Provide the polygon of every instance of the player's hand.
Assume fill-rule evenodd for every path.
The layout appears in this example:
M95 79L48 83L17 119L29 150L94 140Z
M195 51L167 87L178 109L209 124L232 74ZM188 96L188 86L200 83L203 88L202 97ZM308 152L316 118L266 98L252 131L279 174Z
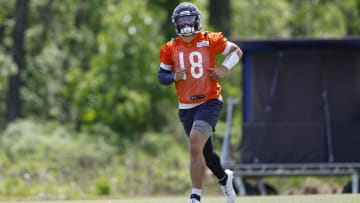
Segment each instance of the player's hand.
M182 80L186 80L186 71L181 69L177 69L174 74L174 81Z
M226 66L220 66L222 67L217 67L209 70L212 70L212 72L210 76L212 78L218 81L222 79L227 73L229 71L228 68L224 67Z

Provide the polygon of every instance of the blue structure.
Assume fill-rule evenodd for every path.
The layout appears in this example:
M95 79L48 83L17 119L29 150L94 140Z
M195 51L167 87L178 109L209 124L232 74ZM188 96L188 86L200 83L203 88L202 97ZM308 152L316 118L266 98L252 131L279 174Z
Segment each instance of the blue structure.
M305 50L305 51L318 50L332 50L336 49L347 50L351 50L355 52L360 51L360 37L352 37L354 38L350 38L318 39L279 39L257 40L240 40L236 42L241 48L244 52L243 61L243 65L244 71L243 76L244 84L243 91L244 95L243 99L244 106L243 110L244 122L248 122L250 118L250 114L251 104L250 98L251 91L249 90L251 83L252 76L251 73L253 57L254 54L263 53L272 53L287 52Z
M248 194L249 185L245 181L249 178L256 178L260 184L255 190L262 194L267 194L271 192L263 180L266 176L328 176L351 175L351 182L344 188L344 192L358 193L359 189L360 147L360 37L353 38L315 39L278 39L256 40L242 40L234 41L243 49L243 96L242 100L243 110L242 139L240 149L241 162L234 164L228 164L225 160L225 165L235 171L238 193L242 195ZM224 140L230 140L226 136ZM227 147L223 145L223 149Z

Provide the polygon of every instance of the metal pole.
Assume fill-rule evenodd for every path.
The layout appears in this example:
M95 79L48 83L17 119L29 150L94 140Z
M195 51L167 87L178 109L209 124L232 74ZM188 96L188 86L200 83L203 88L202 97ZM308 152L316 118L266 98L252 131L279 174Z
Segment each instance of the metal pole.
M272 101L276 91L277 85L279 78L281 66L280 65L282 61L281 60L283 56L283 53L281 52L279 52L277 57L277 61L274 69L274 73L272 79L270 91L269 97L265 108L266 113L270 113L272 110ZM268 121L268 119L265 120Z
M328 161L332 163L333 161L334 163L334 157L333 146L331 128L331 118L329 106L328 97L328 90L326 78L326 69L325 71L323 67L322 72L323 88L322 93L323 105L324 111L325 127L325 131L327 140L328 156Z
M352 192L353 194L357 194L359 191L359 175L357 171L355 171L352 175Z
M236 187L238 190L238 194L241 196L243 196L247 194L245 186L243 180L241 176L238 176L234 178L234 183Z
M221 164L223 165L227 163L229 158L229 151L231 131L232 120L232 116L234 105L239 103L239 99L233 98L234 97L229 97L227 101L227 105L226 122L226 127L225 132L224 139L221 152Z

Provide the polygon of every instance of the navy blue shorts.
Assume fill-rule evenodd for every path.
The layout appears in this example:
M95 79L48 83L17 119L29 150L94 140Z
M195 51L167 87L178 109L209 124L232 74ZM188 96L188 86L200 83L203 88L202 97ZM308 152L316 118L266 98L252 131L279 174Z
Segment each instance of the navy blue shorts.
M210 100L195 107L190 109L180 109L178 113L178 116L183 125L184 128L187 135L189 136L194 121L199 120L205 121L211 125L214 132L216 124L220 116L221 111L223 104L223 102L217 99L213 99L215 100Z

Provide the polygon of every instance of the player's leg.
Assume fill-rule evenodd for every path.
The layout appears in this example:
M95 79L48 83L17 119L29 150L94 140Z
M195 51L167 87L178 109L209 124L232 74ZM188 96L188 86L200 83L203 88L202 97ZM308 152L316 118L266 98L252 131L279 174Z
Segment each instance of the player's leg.
M214 152L212 142L210 137L205 145L203 153L206 161L206 164L208 167L218 179L218 181L224 194L226 198L228 203L233 203L235 200L236 195L233 186L233 173L232 171L228 169L224 170L221 164L219 156Z
M226 179L226 174L224 169L221 164L220 159L220 158L216 153L213 148L213 146L211 136L207 141L203 150L203 153L206 163L207 166L218 179L220 183Z
M205 170L206 166L203 154L203 149L206 142L206 138L201 132L196 129L192 129L190 133L189 140L189 144L190 166L190 171L192 186L192 191L191 198L200 201L201 193L203 185L202 186L205 174Z
M202 188L202 184L204 179L205 173L205 169L206 165L203 153L204 147L212 132L212 126L208 123L202 120L194 120L192 128L190 134L189 140L190 162L190 170L193 188L191 198L196 200L195 202L200 200ZM193 117L196 119L196 116ZM191 200L189 201L193 201L195 200Z
M206 140L199 130L193 128L193 120L195 113L197 109L193 108L194 109L180 109L178 115L183 125L185 131L189 139L189 146L190 166L189 170L192 184L192 189L190 199L190 203L199 203L201 198L202 187L203 177L204 179L205 169L206 165L202 153Z
M203 129L202 130L203 134L206 136L207 140L203 149L203 155L205 159L206 163L208 167L219 180L224 179L226 175L225 171L221 165L220 159L213 149L213 145L211 136L215 129L215 127L220 116L221 110L223 105L222 101L216 100L211 100L200 105L198 110L194 116L194 120L197 120L197 122L202 122Z
M196 113L194 117L194 124L200 120L205 123L203 129L203 134L206 136L207 140L203 149L203 155L205 159L206 163L208 167L218 179L222 190L226 198L228 203L233 203L235 200L235 192L232 183L233 176L233 172L229 170L224 170L221 164L219 156L215 153L211 139L212 132L214 131L217 122L220 116L221 111L223 103L218 100L211 100L199 106L199 110Z

